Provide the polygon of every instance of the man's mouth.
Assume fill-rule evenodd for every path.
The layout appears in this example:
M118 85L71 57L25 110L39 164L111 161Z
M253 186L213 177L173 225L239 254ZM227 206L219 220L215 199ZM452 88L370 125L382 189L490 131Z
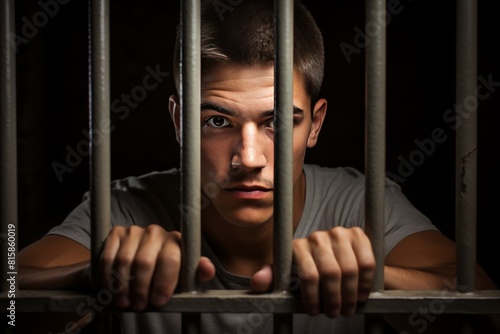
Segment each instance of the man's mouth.
M259 185L246 185L242 184L240 185L233 185L225 189L228 193L235 197L245 199L259 199L264 197L268 195L268 193L273 191L274 189Z

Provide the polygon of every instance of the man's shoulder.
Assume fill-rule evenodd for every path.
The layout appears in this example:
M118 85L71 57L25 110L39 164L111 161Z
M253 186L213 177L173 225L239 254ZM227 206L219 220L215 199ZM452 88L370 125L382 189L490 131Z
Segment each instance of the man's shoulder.
M306 177L313 178L317 182L321 183L326 181L330 181L342 182L346 181L349 182L362 180L364 178L364 174L357 169L353 167L328 167L311 164L304 164L303 168L306 174Z
M306 182L311 184L313 186L324 187L328 188L334 186L344 188L365 188L365 174L355 167L326 167L310 164L305 164L303 168L306 175ZM385 186L387 191L396 192L401 191L401 187L389 178L385 176Z
M122 178L113 180L111 185L113 190L120 190L125 191L137 189L148 189L163 188L164 186L168 186L168 188L175 187L180 181L180 170L177 168L172 168L167 170L161 171L154 171L144 174L136 176L129 176Z
M165 222L176 222L178 219L178 211L177 207L180 199L180 171L176 168L160 171L154 171L138 176L131 176L112 181L112 197L116 206L121 211L130 214L134 223L140 226L144 222L152 222L156 221L159 225L165 224L166 229L172 229L175 224L171 226Z
M144 174L135 176L133 175L114 179L111 183L111 192L112 198L118 201L129 201L138 198L142 198L148 201L154 197L159 198L162 200L173 200L177 198L180 192L180 170L177 168L171 168L171 169L160 171L154 171ZM88 191L83 195L83 200L88 200L90 197L90 191Z

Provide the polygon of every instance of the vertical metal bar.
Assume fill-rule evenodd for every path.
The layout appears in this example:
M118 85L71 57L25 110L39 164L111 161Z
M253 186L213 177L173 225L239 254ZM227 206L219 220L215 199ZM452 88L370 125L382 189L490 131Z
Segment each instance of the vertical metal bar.
M461 125L457 128L456 139L456 188L455 192L456 216L457 268L457 288L464 292L474 290L475 284L476 245L477 183L477 102L476 92L477 86L477 0L458 0L457 5L457 42L456 51L457 55L456 84L456 111L461 115L468 115L461 118Z
M102 245L111 228L111 172L110 165L111 161L110 150L110 71L109 48L110 43L109 26L109 0L89 0L88 6L89 20L89 110L90 146L90 185L91 203L90 207L91 213L91 264L92 286L94 293L98 293L101 281L99 256ZM96 318L96 333L111 333L111 314L98 314Z
M2 291L8 291L11 283L6 279L15 274L7 273L18 273L14 255L14 263L9 264L9 247L13 245L17 255L17 224L18 218L17 213L18 209L17 196L17 133L16 110L16 61L15 48L13 36L15 36L15 13L13 0L2 0L0 11L0 40L1 46L0 83L0 124L1 128L0 135L1 144L0 175L1 230L2 257L1 261Z
M477 0L458 0L457 5L456 50L456 112L460 115L468 115L461 118L462 124L457 128L456 137L456 167L455 176L456 180L455 199L456 210L457 276L456 287L459 291L466 292L474 291L475 287L476 245L477 193L477 110L478 102L476 94L477 84ZM471 316L457 317L457 328L460 334L474 333Z
M385 175L385 128L386 106L386 57L385 0L366 0L366 29L376 29L370 32L371 39L366 49L366 141L365 162L366 184L365 209L366 229L371 241L377 263L374 287L375 291L383 290L384 286L383 276L384 252L384 197Z
M371 241L376 261L376 269L372 291L382 291L384 287L384 225L385 147L386 87L386 0L366 0L365 8L366 24L365 28L372 38L366 49L366 82L366 103L365 118L366 137L365 160L366 187L365 194L365 223L366 231ZM383 333L383 318L379 316L366 316L366 322L365 331L372 333Z
M200 134L201 128L199 116L199 111L201 98L200 85L201 80L200 23L201 15L200 0L182 0L181 5L181 66L180 77L181 83L180 87L181 119L181 171L182 175L181 194L183 213L181 222L183 263L181 275L182 289L186 292L195 292L199 290L199 283L196 276L197 267L201 253L201 213L200 209L201 201L200 191L201 187L200 170ZM182 315L182 330L184 334L201 332L201 314L186 313Z
M89 51L89 123L91 138L90 160L91 196L91 240L92 262L92 281L94 289L98 289L100 280L99 269L99 256L100 248L110 230L110 212L111 204L110 195L110 105L109 50L109 0L91 0L89 4L89 34L90 40Z
M275 154L274 175L275 184L274 193L274 279L274 290L288 291L292 261L293 213L293 172L292 155L293 105L293 34L294 2L290 0L275 0L275 50L276 54L275 73ZM292 314L279 315L274 314L274 333L291 333L293 329Z

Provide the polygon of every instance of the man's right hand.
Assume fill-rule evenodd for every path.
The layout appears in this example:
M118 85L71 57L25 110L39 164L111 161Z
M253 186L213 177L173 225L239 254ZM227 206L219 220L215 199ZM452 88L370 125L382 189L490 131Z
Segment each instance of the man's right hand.
M135 226L125 227L114 227L106 239L101 255L101 271L104 288L112 283L115 291L114 300L118 307L130 307L135 310L143 310L150 302L156 306L163 306L169 301L178 283L181 264L181 233L176 231L168 232L160 226L152 224L144 228ZM198 273L200 281L210 281L215 275L215 266L207 257L201 257L198 268ZM117 275L122 279L114 280L113 274Z

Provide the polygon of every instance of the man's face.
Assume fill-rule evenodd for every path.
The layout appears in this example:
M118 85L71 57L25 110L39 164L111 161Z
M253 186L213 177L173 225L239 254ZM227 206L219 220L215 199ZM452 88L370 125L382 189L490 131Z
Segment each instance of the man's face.
M274 71L273 67L244 67L237 65L218 65L202 75L201 90L201 184L203 193L210 201L210 211L214 209L228 222L237 226L256 226L270 221L273 215L274 161ZM310 98L306 92L302 78L295 72L294 78L293 117L294 128L293 133L293 174L294 190L303 181L302 169L306 148L314 146L324 117L327 102L317 103L323 111L315 112L318 116L312 119L310 107L311 103ZM232 167L231 162L240 163L236 169Z

